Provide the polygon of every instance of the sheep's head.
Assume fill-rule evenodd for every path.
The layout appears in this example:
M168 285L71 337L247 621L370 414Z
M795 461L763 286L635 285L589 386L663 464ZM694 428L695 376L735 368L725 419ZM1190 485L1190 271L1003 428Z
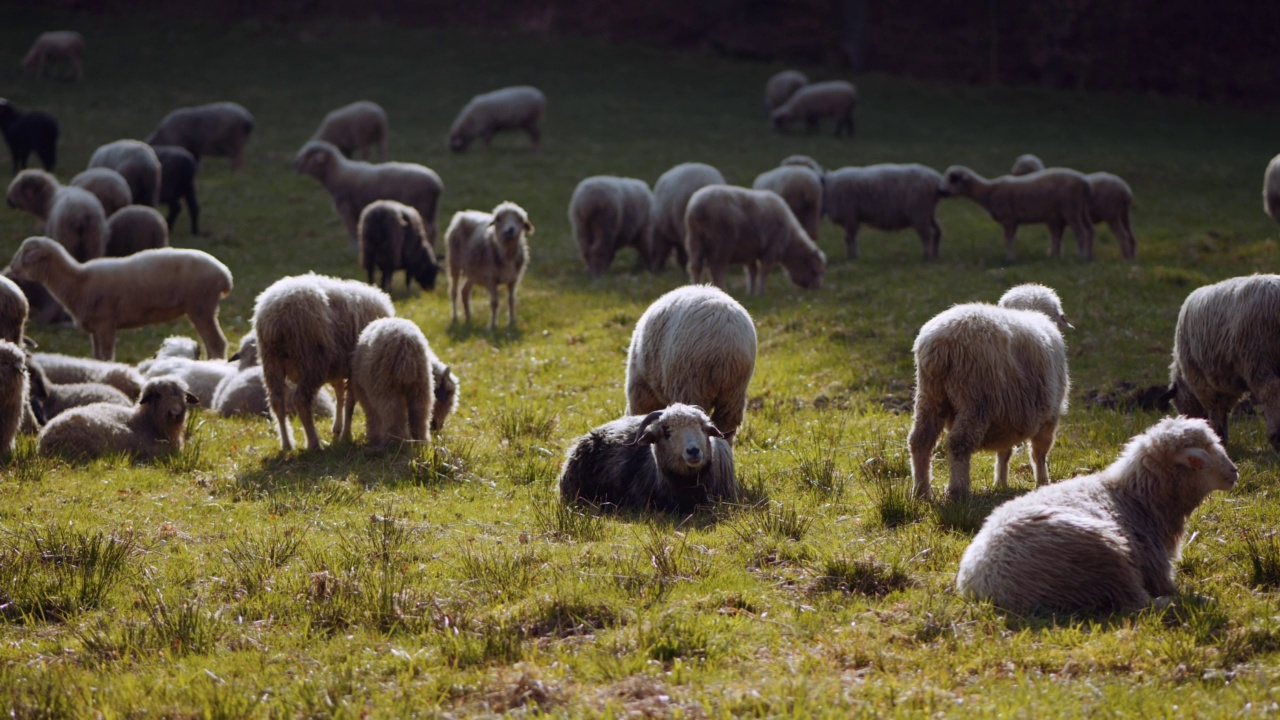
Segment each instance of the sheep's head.
M170 336L164 340L154 357L158 359L172 357L195 359L199 359L199 344L195 339L183 336Z
M434 402L431 423L431 432L439 432L443 425L456 400L458 385L456 376L452 374L450 367L445 365L434 364L432 369L434 378Z
M63 247L51 238L38 236L26 238L13 257L9 268L10 274L16 280L39 281L43 275L42 269L61 258L65 263L71 263L75 260L68 254Z
M322 178L328 173L331 166L336 164L341 154L335 146L328 142L312 140L306 143L297 154L293 162L294 173L309 175L316 178Z
M1183 492L1198 500L1215 490L1230 490L1238 480L1238 469L1228 456L1217 435L1204 419L1181 417L1163 419L1130 442L1130 446L1138 445L1142 447L1144 465L1152 466L1152 470L1161 470L1156 465L1169 462L1178 469L1177 476L1184 484ZM1127 446L1126 455L1131 450Z
M230 357L228 361L237 362L240 370L246 370L258 364L258 351L256 334L252 331L242 337L240 343L238 351Z
M771 124L774 130L779 131L785 130L791 122L792 118L785 105L773 111L770 116Z
M1010 288L1000 299L998 304L1005 308L1035 311L1044 314L1057 324L1061 329L1073 329L1063 311L1060 300L1055 291L1046 286L1035 283L1027 283Z
M816 247L810 244L801 249L794 250L784 261L784 267L788 276L795 285L807 290L816 290L820 288L825 273L826 259L825 253Z
M28 376L29 386L29 401L38 426L42 426L47 423L48 418L45 412L45 406L48 396L48 381L41 367L33 361L30 355L26 353L24 360Z
M494 229L495 234L506 244L514 243L523 235L527 236L533 234L535 229L523 208L513 202L503 202L494 209L490 224Z
M711 462L713 457L711 438L724 438L722 433L700 407L676 403L662 410L651 412L642 420L633 441L635 445L651 446L660 465L669 472L682 476L695 475Z
M1032 154L1025 154L1018 157L1015 162L1010 171L1010 175L1018 176L1030 174L1045 169L1044 163L1036 156Z
M961 196L970 196L972 192L972 186L977 177L976 173L964 166L951 166L943 175L943 180L938 190L938 194L942 197Z
M460 130L455 130L450 136L448 140L448 144L451 151L455 153L460 153L465 152L470 143L470 139L468 135Z
M159 431L176 444L181 445L181 436L187 413L187 406L198 404L198 398L187 390L186 382L174 377L162 377L147 382L138 401L140 407L145 408Z
M27 169L18 173L9 186L7 196L7 202L10 207L24 210L34 213L43 219L48 215L59 184L51 174L41 170Z
M780 166L797 166L807 168L822 176L824 172L822 167L817 161L810 157L805 155L792 155L785 158L780 162Z

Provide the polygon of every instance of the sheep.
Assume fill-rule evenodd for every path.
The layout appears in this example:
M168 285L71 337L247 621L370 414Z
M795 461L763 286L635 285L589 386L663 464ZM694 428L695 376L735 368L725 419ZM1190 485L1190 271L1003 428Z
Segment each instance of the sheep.
M48 382L61 385L85 383L98 383L108 385L120 391L132 400L139 397L145 380L134 367L127 364L49 353L34 353L31 357L32 363L40 366L43 376Z
M432 369L433 354L425 337L414 322L400 318L382 318L369 323L361 333L351 360L351 390L366 416L368 445L380 448L390 441L430 441L429 421L432 417L435 385Z
M700 407L677 403L645 415L627 416L595 428L575 440L568 452L558 482L562 501L566 503L583 502L618 510L693 512L697 507L721 500L734 500L738 493L731 446Z
M20 171L8 188L7 201L10 206L28 211L44 222L44 233L65 247L80 262L103 256L107 240L107 219L101 203L93 194L81 188L60 185L55 177L45 171L28 169Z
M156 353L151 357L141 361L135 366L139 373L146 375L153 364L161 360L172 358L198 360L200 356L200 349L199 342L191 337L173 335L164 339ZM237 358L233 356L228 362L233 361Z
M805 167L818 174L819 178L825 181L823 166L810 156L796 154L785 158L778 164L782 167L793 166Z
M1276 222L1280 222L1280 155L1276 155L1269 163L1264 174L1263 193L1263 204L1264 212Z
M130 186L133 204L154 206L158 204L158 193L161 182L161 165L156 151L148 144L135 140L126 139L112 142L101 146L94 151L88 164L88 168L103 167L115 170L123 176Z
M649 270L656 272L662 270L673 247L681 270L686 267L688 258L685 240L685 214L689 200L696 191L710 185L725 185L725 178L715 167L701 163L682 163L663 173L653 186L653 207L650 236L650 248L642 254L648 258Z
M819 117L834 117L836 121L835 137L846 133L851 139L854 135L854 114L857 102L856 88L846 81L827 81L807 85L798 89L783 104L772 111L770 119L775 130L784 131L792 121L804 119L811 134L817 129Z
M10 150L12 161L12 170L15 174L20 170L26 168L29 156L33 150L42 163L46 171L52 172L56 166L59 123L53 115L39 111L20 112L17 107L7 100L0 98L0 130Z
M781 106L801 88L809 84L808 77L799 71L792 69L788 69L775 74L767 81L765 89L765 102L766 114L771 115L774 110Z
M183 380L191 393L197 397L200 406L212 409L215 392L223 381L239 372L238 366L226 360L200 360L187 357L171 357L158 357L149 362L145 370L139 370L145 378L177 377Z
M692 195L686 211L686 243L689 256L688 266L689 282L695 284L700 283L704 267L708 269L713 283L722 290L728 265L741 264L747 267L748 293L763 295L765 280L773 265L781 264L795 284L806 289L819 289L825 271L826 257L806 233L781 197L770 191L718 185L703 188Z
M522 207L508 200L496 206L492 213L469 210L455 213L446 233L449 286L453 322L457 322L459 290L461 294L467 323L472 319L470 297L473 284L480 284L489 290L491 315L489 330L496 328L498 309L498 286L506 284L507 290L509 327L515 327L515 293L529 262L528 238L536 230Z
M433 392L432 414L430 422L430 432L439 433L448 417L456 408L458 402L459 384L457 376L452 373L451 368L432 353L430 357L434 385Z
M387 151L388 119L385 111L379 104L369 101L357 101L329 112L324 118L312 139L326 141L336 146L345 157L350 158L362 151L366 158L371 157L373 148L377 147L380 160L385 158Z
M1023 154L1016 159L1009 173L1010 175L1017 176L1026 175L1046 169L1042 160L1034 154Z
M1133 191L1122 178L1108 172L1097 172L1084 175L1090 188L1089 214L1093 223L1105 222L1118 241L1123 259L1133 259L1136 255L1136 240L1131 223L1131 210L1133 203ZM1036 156L1027 154L1018 157L1009 173L1014 176L1028 175L1045 169L1042 161Z
M40 432L37 448L40 453L86 460L112 453L128 453L140 458L152 458L183 449L187 406L198 402L178 378L167 377L149 380L144 386L137 405L126 407L105 403L98 403L71 409L50 420Z
M195 188L195 178L198 171L198 164L194 156L189 151L177 146L160 145L153 148L161 164L161 180L157 198L158 204L162 203L168 205L167 223L170 234L181 211L181 202L185 201L191 222L191 235L199 235L198 223L200 208Z
M942 429L949 430L950 481L947 492L950 499L964 498L969 494L970 456L977 450L996 450L995 483L998 488L1007 488L1008 468L1014 446L1029 439L1036 483L1041 486L1049 481L1047 460L1058 422L1067 409L1069 380L1065 345L1060 328L1070 328L1056 293L1043 285L1025 284L1009 289L996 306L983 303L958 304L934 317L921 328L913 346L916 368L916 398L909 440L915 496L924 500L931 495L931 456Z
M27 365L30 387L30 398L33 414L43 425L66 410L95 403L106 403L129 407L134 404L134 399L115 387L102 383L95 382L59 384L49 381L39 363L33 359L29 359Z
M628 352L626 376L627 415L645 414L677 402L700 406L710 411L712 420L730 443L743 420L747 399L747 389L753 373L757 352L757 337L752 318L743 306L721 290L710 286L690 285L670 291L654 301L639 319L633 332Z
M199 250L166 248L147 250L122 258L103 258L80 264L50 238L33 237L25 240L14 257L10 267L17 278L41 282L71 314L79 328L91 334L94 357L101 360L113 360L117 330L134 328L174 319L185 314L194 325L210 358L225 358L226 341L217 320L219 301L231 292L233 285L231 272L216 258Z
M1129 441L1117 460L1104 470L1044 487L1004 503L993 511L962 556L956 582L960 593L1016 613L1137 611L1151 606L1155 600L1176 595L1175 568L1189 515L1215 490L1229 491L1238 480L1238 471L1205 420L1167 417Z
M986 209L993 219L1004 228L1007 260L1016 260L1016 233L1018 225L1032 223L1047 223L1051 236L1050 256L1060 258L1063 227L1070 226L1076 237L1080 255L1087 260L1092 260L1094 233L1089 208L1090 197L1089 182L1083 175L1073 170L1054 168L1023 176L1004 176L988 180L965 166L951 166L945 173L938 192L945 196L968 197Z
M315 428L311 407L317 391L326 383L333 384L337 406L333 430L334 441L349 439L355 396L346 390L351 377L351 360L360 332L373 320L396 315L390 299L383 291L358 282L311 274L280 279L257 296L253 318L253 327L272 413L276 417L282 451L291 451L294 445L288 418L292 404L306 434L308 449L319 450L321 443ZM296 403L286 403L287 384L290 380L296 384Z
M858 257L858 235L861 223L883 231L895 231L910 228L915 230L921 241L923 258L927 261L938 259L943 231L935 218L942 176L931 168L917 164L879 164L864 167L845 167L825 174L823 214L844 228L847 257L852 260Z
M405 271L406 290L415 278L424 290L434 290L439 267L434 249L421 216L415 208L392 200L378 200L365 207L358 216L358 243L362 264L367 271L369 284L373 284L375 267L381 271L381 288L390 293L391 275L399 268Z
M418 210L428 233L429 244L436 246L438 205L444 188L440 177L432 170L419 164L390 162L376 164L346 159L334 145L323 141L310 141L297 153L293 165L295 172L312 176L330 193L334 208L347 227L350 241L355 245L358 235L358 217L365 207L380 199L397 200Z
M99 167L88 169L79 173L71 179L70 185L81 188L88 191L98 198L103 207L105 215L109 218L122 207L129 205L132 201L132 194L128 184L122 175L112 169Z
M231 158L233 172L239 171L244 165L244 149L254 128L254 118L244 107L236 103L226 101L175 109L166 115L145 141L149 145L170 145L184 148L193 155L197 162L205 155Z
M0 340L0 455L7 455L14 452L16 445L16 438L29 409L29 384L24 351L20 346L6 340Z
M108 237L105 256L110 257L122 257L134 254L143 250L169 247L169 238L168 227L164 217L152 207L141 205L128 205L112 215L107 222Z
M256 335L252 331L241 338L239 349L228 361L234 363L236 371L221 381L214 392L210 407L224 417L268 415L270 411L262 370L258 360ZM318 417L329 418L335 415L334 395L322 387L315 397L312 407L313 414ZM291 386L288 391L292 406L296 408L295 391Z
M43 76L46 62L65 62L69 64L77 82L83 79L82 55L84 47L84 38L80 33L73 31L49 31L41 34L35 41L21 63L22 70L29 72L33 71L37 78Z
M773 191L784 200L811 239L818 238L819 223L823 206L823 182L820 175L805 165L793 164L782 166L765 172L756 177L752 185L752 189Z
M644 262L644 255L650 244L648 240L654 195L643 180L612 176L593 176L580 181L571 197L568 214L582 259L593 277L598 277L610 266L617 252L624 247L635 247Z
M534 153L540 151L541 123L545 110L546 102L544 94L533 86L513 86L474 96L460 111L451 128L448 141L450 149L456 153L463 153L474 139L481 138L488 148L495 133L506 130L523 129L530 136Z
M0 340L4 340L19 346L23 345L26 324L30 313L30 305L21 288L12 280L0 274Z

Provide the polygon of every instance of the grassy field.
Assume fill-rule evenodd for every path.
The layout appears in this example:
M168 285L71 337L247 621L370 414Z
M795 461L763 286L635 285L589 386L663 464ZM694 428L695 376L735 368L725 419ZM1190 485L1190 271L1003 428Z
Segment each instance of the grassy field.
M1277 227L1260 212L1260 174L1275 149L1273 117L1166 99L947 86L872 75L861 78L857 139L770 133L761 113L762 83L778 66L583 40L461 30L411 31L388 24L206 27L39 13L27 5L0 9L0 93L22 107L52 111L63 123L59 177L67 181L102 142L145 135L170 108L222 99L240 101L258 118L243 174L207 158L198 181L205 235L192 238L184 215L172 244L211 251L233 270L237 289L222 305L222 326L235 341L248 330L254 296L278 277L308 271L364 277L323 189L288 164L326 111L359 98L375 99L390 112L392 157L430 165L445 179L442 225L453 211L519 201L537 227L516 330L450 327L447 292L393 291L398 314L415 320L462 381L460 407L432 448L372 453L354 444L282 456L269 421L193 416L188 449L164 462L137 465L119 456L80 467L34 456L28 438L0 475L0 707L13 717L393 717L507 713L626 717L833 716L1199 717L1274 714L1280 706L1280 551L1276 459L1255 416L1236 417L1229 450L1242 472L1235 492L1213 496L1194 516L1179 587L1215 601L1176 612L1059 620L1011 617L952 590L959 556L993 504L1033 485L1025 454L1016 459L1010 494L990 489L991 454L977 456L972 504L916 505L907 500L913 336L924 321L957 301L994 300L1010 285L1033 280L1056 287L1077 329L1067 337L1075 387L1049 466L1055 479L1101 468L1158 414L1088 403L1089 391L1164 382L1177 309L1191 288L1234 275L1277 269ZM597 282L580 265L565 213L577 181L601 172L653 180L678 161L709 161L740 185L791 153L808 153L829 167L900 160L1002 173L1021 152L1036 152L1049 164L1120 173L1135 187L1139 261L1122 263L1113 237L1101 231L1096 262L1047 258L1044 228L1023 229L1017 263L1005 263L1000 229L968 200L941 203L942 261L923 265L915 235L864 231L861 259L846 262L840 230L825 223L820 241L831 261L822 290L804 293L775 273L764 298L746 298L740 273L730 287L757 319L761 350L736 459L747 500L691 517L599 517L559 505L554 480L571 438L622 413L625 351L634 322L655 297L685 281L681 272L641 273L630 250ZM475 92L529 81L550 98L542 154L530 154L524 137L500 136L492 149L451 156L443 141L455 111ZM88 43L83 84L21 77L16 64L33 36L52 27L79 27ZM123 333L118 359L139 361L170 333L194 334L185 322ZM0 261L37 230L30 215L0 210ZM43 349L88 355L88 337L72 329L31 328Z

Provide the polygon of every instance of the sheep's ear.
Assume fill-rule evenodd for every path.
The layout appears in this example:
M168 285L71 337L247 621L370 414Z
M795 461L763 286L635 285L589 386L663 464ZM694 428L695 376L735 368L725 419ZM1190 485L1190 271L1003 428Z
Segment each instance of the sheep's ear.
M141 405L149 404L158 398L158 392L154 390L149 390L142 395L138 402Z
M236 352L228 358L228 362L235 362L241 359L241 352Z
M1176 399L1177 393L1177 384L1171 384L1165 392L1158 398L1158 402L1164 404L1172 403Z
M192 405L199 404L199 398L193 394L189 392L184 393L185 402Z
M526 235L531 235L535 233L535 228L533 224L526 218L523 223L524 229Z
M659 410L648 414L641 422L632 441L632 445L653 445L657 440L656 434L650 431L651 425L662 417L663 411Z
M1211 460L1210 455L1201 448L1186 448L1178 452L1174 460L1180 465L1187 467L1194 471L1198 471L1204 468Z
M708 437L723 438L726 436L712 423L708 423L703 426L704 431Z
M26 348L34 350L34 349L38 349L39 345L32 338L28 336L24 336L22 339L22 343Z

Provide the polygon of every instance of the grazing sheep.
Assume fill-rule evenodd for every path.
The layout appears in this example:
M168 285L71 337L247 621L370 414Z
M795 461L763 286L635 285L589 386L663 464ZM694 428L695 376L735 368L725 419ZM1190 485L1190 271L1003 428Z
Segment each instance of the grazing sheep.
M863 167L847 167L825 174L824 214L845 230L845 241L848 259L856 259L858 254L858 235L861 223L886 232L912 228L920 238L924 260L938 259L942 232L936 218L936 213L942 176L931 168L917 164L879 164Z
M1132 188L1121 178L1108 172L1096 172L1084 176L1088 182L1090 191L1089 214L1093 223L1105 222L1118 241L1123 259L1133 259L1136 255L1136 237L1132 231L1131 212L1133 201ZM1015 162L1010 172L1013 176L1028 175L1045 169L1041 160L1033 155L1022 155Z
M391 275L399 268L405 271L406 290L415 278L424 290L434 290L439 268L434 249L420 214L415 208L392 200L379 200L366 206L360 214L358 224L358 243L362 264L367 271L369 284L373 284L375 267L381 271L381 288L390 293Z
M80 264L59 245L48 238L34 237L24 240L10 266L16 277L41 282L71 314L79 328L91 334L94 356L102 361L114 358L116 332L174 319L185 314L192 322L203 341L209 358L225 358L226 341L217 320L219 301L230 293L233 283L230 271L214 257L199 250L166 248L147 250L122 258L103 258Z
M835 135L839 137L843 133L852 138L854 134L854 114L857 102L857 92L853 85L844 81L827 81L807 85L798 89L783 104L772 111L770 118L775 130L784 131L792 121L804 120L810 133L817 130L819 118L832 116L836 121Z
M455 213L446 233L449 286L453 322L457 322L458 296L460 289L467 323L471 320L471 292L473 285L480 284L489 290L491 312L490 329L496 328L498 309L498 285L507 285L509 327L515 327L515 292L529 262L528 236L536 231L523 208L510 201L499 204L492 213L468 210Z
M379 104L369 101L357 101L329 112L324 118L312 139L328 142L337 147L344 156L350 158L362 151L366 158L371 157L374 147L378 149L380 160L385 158L387 151L388 119L385 111Z
M382 318L369 323L361 333L351 360L351 390L366 415L368 445L382 448L389 440L404 441L430 441L428 424L433 412L435 382L432 376L432 352L426 339L414 322L400 318Z
M32 363L40 366L43 376L48 382L61 385L84 383L99 383L108 385L119 390L132 400L139 397L144 381L141 375L134 367L127 364L51 353L34 353L31 357Z
M766 114L771 115L773 111L781 106L801 88L809 84L808 77L799 71L792 69L788 69L775 74L767 81L765 89L765 102Z
M243 157L244 149L254 128L254 118L244 107L236 103L223 101L192 107L178 108L167 114L145 141L150 145L170 145L184 148L194 156L197 162L205 155L231 158L233 172L238 171L243 167Z
M5 340L0 340L0 455L8 455L14 451L16 444L16 438L29 411L29 388L25 354L20 346Z
M1149 607L1155 599L1177 594L1174 563L1178 560L1187 519L1213 490L1231 490L1238 478L1238 471L1205 421L1180 417L1164 419L1131 440L1116 461L1100 472L1056 483L1006 502L993 511L962 556L956 584L960 593L1016 613L1137 611Z
M1276 155L1269 163L1265 172L1263 188L1264 212L1274 220L1280 223L1280 155Z
M431 358L432 373L434 384L433 393L434 397L432 414L430 422L430 429L432 433L439 433L442 429L447 418L457 406L458 398L458 379L452 372L450 366L446 365L432 353Z
M191 235L199 235L198 224L200 209L195 187L195 178L198 171L198 164L194 156L184 148L166 145L161 145L153 148L161 164L161 180L158 195L158 204L168 205L167 223L170 234L181 211L181 202L185 201L191 221Z
M1017 227L1022 224L1046 223L1051 235L1051 257L1061 257L1061 241L1064 227L1070 226L1076 237L1080 255L1087 260L1092 260L1094 233L1089 211L1090 192L1088 179L1074 170L1054 168L1023 176L1004 176L988 180L965 166L951 166L945 173L938 191L945 196L968 197L986 209L993 219L1004 228L1007 260L1012 261L1016 258L1015 244Z
M68 409L96 403L106 403L129 407L134 404L134 399L113 386L102 383L81 383L57 384L49 381L38 362L30 358L27 363L30 387L30 400L34 416L39 419L41 426Z
M770 191L719 185L702 188L691 197L686 213L686 244L689 255L688 268L690 283L700 283L704 267L709 270L713 283L722 290L725 286L725 272L730 265L742 264L747 268L748 293L763 295L766 276L775 264L781 264L795 284L806 289L819 289L825 271L826 257L806 233L781 197Z
M1047 459L1061 415L1066 411L1069 382L1065 344L1059 327L1071 328L1052 289L1031 283L1011 288L996 306L983 303L958 304L934 317L922 327L913 345L916 367L916 394L913 422L909 437L915 497L928 498L931 492L931 455L942 430L947 428L950 466L949 499L963 498L969 494L970 456L978 450L996 450L995 485L1007 488L1008 468L1014 446L1028 439L1037 486L1049 482Z
M653 195L646 182L637 179L612 176L594 176L582 180L576 187L569 204L569 219L583 260L592 276L598 277L610 266L617 252L624 247L634 247L645 261L644 254L650 244L648 240L653 201Z
M132 200L132 193L124 177L114 170L100 167L88 169L79 173L71 180L70 185L81 188L88 191L98 198L103 208L105 215L109 218L121 208L131 204Z
M10 206L28 211L45 223L44 233L64 246L75 259L82 262L103 256L107 240L107 219L101 202L91 193L81 188L60 185L54 176L44 171L29 169L19 172L8 188L7 201Z
M1016 159L1009 173L1010 175L1017 176L1025 175L1040 171L1045 169L1045 165L1036 155L1030 154L1023 154Z
M163 216L153 208L145 205L128 205L111 216L107 222L108 237L105 256L110 257L122 257L134 254L143 250L169 247L169 237L168 226Z
M712 502L737 498L738 488L734 470L732 448L701 408L678 403L645 415L627 416L598 427L576 439L568 452L559 480L561 499L565 503L584 502L619 510L642 511L649 510L687 513Z
M161 163L155 150L148 144L135 140L119 140L102 146L95 150L88 164L88 168L103 167L115 170L123 176L130 186L133 204L154 206L158 204L158 193L161 182Z
M496 132L523 129L530 136L534 152L538 152L540 146L541 122L545 111L546 101L542 92L533 86L513 86L474 96L460 111L451 128L449 138L449 148L456 153L464 152L473 140L482 138L487 148Z
M30 154L33 150L42 163L46 171L52 172L56 164L59 125L55 117L45 112L35 111L22 112L7 100L0 98L0 131L11 152L13 173L26 168Z
M53 454L86 460L112 453L127 453L142 458L150 458L180 450L183 446L187 406L198 402L179 379L168 377L147 381L137 405L129 407L100 403L70 409L52 420L41 430L38 441L38 451L43 454Z
M649 269L655 272L662 270L670 253L674 248L680 269L686 268L688 257L685 239L686 232L685 215L689 200L695 192L708 185L725 185L725 178L715 167L701 163L682 163L663 173L653 187L653 206L649 250L641 254L648 258Z
M714 423L731 442L743 419L746 407L748 385L753 374L757 351L757 337L752 319L744 307L721 290L709 286L691 285L668 292L653 302L637 322L629 347L626 373L627 415L645 414L677 402L700 406L708 410Z
M0 339L22 346L25 335L25 328L30 312L30 304L22 290L15 282L6 277L0 275Z
M752 188L758 190L769 190L782 197L810 238L816 240L823 206L823 182L820 175L805 165L792 164L782 166L762 173L754 180Z
M313 421L312 404L319 389L326 383L333 384L337 406L333 430L334 441L349 439L355 396L347 391L352 372L351 360L359 335L371 321L396 315L387 293L359 282L311 274L283 278L265 289L256 299L253 326L272 413L276 419L282 450L291 451L294 444L288 418L291 409L297 413L306 435L308 448L316 450L322 446ZM295 402L286 402L289 381L296 385Z
M24 71L33 72L38 77L43 76L46 62L64 62L69 64L77 82L83 79L82 55L84 47L84 39L80 33L73 31L51 31L40 34L22 61L21 66Z

